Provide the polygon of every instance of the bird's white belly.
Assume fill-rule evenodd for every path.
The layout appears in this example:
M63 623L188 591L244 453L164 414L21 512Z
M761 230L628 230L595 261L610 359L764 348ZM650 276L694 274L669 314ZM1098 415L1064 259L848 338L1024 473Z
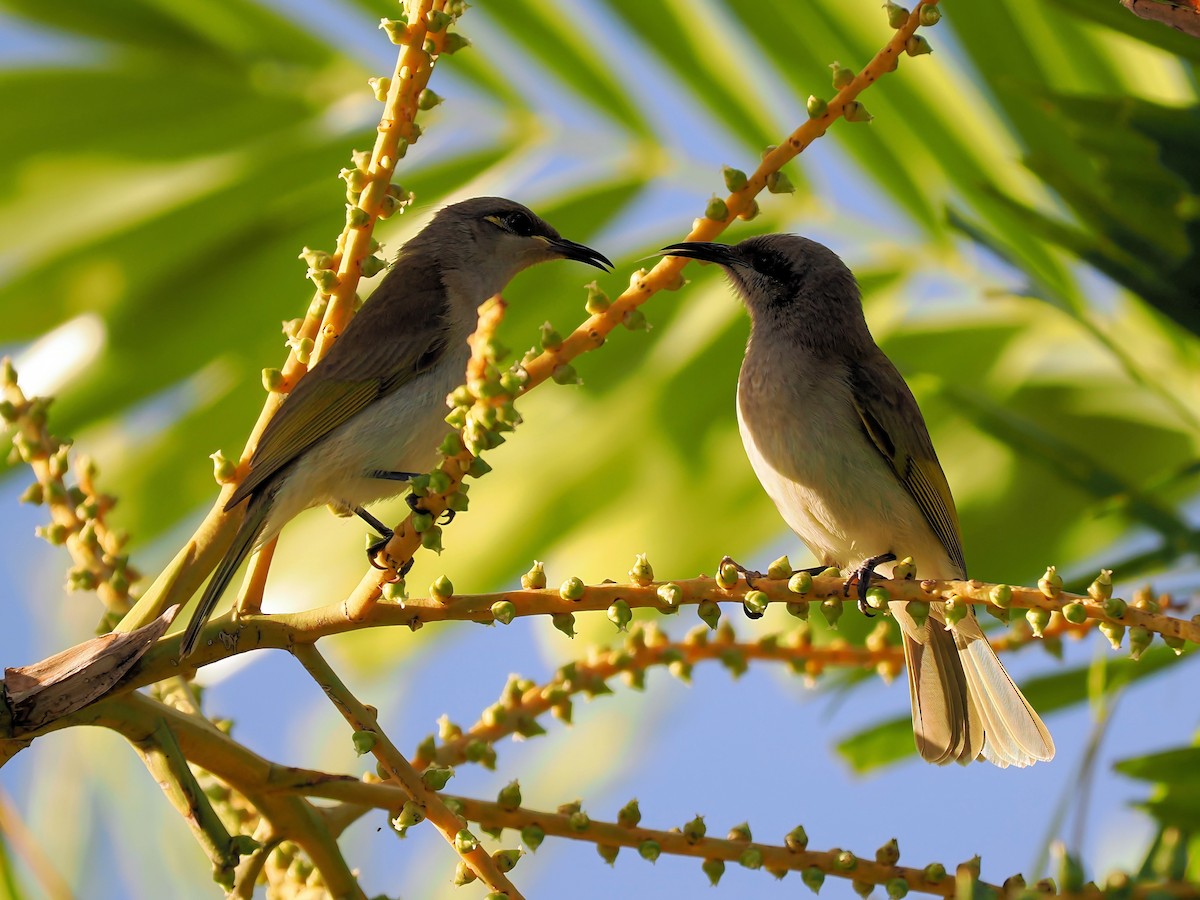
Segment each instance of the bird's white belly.
M448 412L445 396L465 380L466 355L455 352L401 388L365 409L335 430L295 463L281 480L262 539L267 540L286 522L305 508L327 504L349 511L405 491L407 482L370 477L374 471L422 473L429 471L437 460L437 448L450 427L443 421Z
M751 466L782 517L821 562L843 568L856 566L868 558L890 552L900 558L912 556L922 577L954 577L946 551L924 520L919 508L857 426L852 411L814 408L838 403L837 397L811 396L809 407L767 424L757 416L751 428L738 400L739 431ZM891 564L879 567L884 574L890 574Z

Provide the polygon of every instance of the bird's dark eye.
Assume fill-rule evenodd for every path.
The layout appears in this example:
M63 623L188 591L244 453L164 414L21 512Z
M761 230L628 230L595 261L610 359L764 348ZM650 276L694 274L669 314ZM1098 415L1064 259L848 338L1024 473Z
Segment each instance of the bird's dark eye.
M754 255L752 260L754 269L761 274L777 281L787 281L791 273L791 267L785 258L777 254L760 252Z
M516 235L521 236L531 236L534 232L534 224L532 218L526 213L519 211L515 211L506 214L501 217L504 227Z

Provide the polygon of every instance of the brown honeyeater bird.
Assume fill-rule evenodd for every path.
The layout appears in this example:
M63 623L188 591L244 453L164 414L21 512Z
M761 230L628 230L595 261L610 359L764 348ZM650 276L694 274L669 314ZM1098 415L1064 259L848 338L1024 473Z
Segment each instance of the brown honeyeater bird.
M477 324L477 308L527 266L556 259L576 260L604 269L612 263L596 250L566 239L525 206L507 199L481 196L441 208L426 227L402 247L391 269L327 354L295 386L264 430L244 478L225 505L226 511L246 503L246 513L228 551L218 565L183 636L180 659L186 658L196 648L204 625L237 569L254 548L276 536L285 523L306 508L326 504L359 516L383 536L371 549L375 551L390 539L393 532L363 509L366 505L404 491L412 477L431 468L436 459L436 449L448 428L445 422L447 394L464 381L469 349L466 340Z
M798 235L772 234L750 238L736 245L686 241L664 248L663 254L708 261L723 267L750 314L751 332L737 385L737 416L744 447L756 475L789 526L824 564L853 570L862 586L878 564L888 576L897 557L913 557L920 578L966 579L967 573L955 504L916 401L898 370L877 346L866 324L858 285L850 269L827 247ZM1054 744L1046 727L1005 671L971 611L954 627L946 628L943 603L932 603L928 619L919 627L902 602L890 602L889 611L899 624L908 674L916 746L923 759L939 764L985 759L999 766L1025 766L1054 757Z

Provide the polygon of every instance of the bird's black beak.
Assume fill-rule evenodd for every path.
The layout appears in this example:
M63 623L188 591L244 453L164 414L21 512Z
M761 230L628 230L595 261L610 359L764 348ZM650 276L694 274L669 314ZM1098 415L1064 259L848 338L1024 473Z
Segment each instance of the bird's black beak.
M745 265L747 264L735 247L728 245L712 242L681 242L664 247L659 252L666 256L674 256L714 263L724 266Z
M597 251L585 245L562 238L547 239L548 245L564 258L582 262L604 270L610 270L614 267L609 259Z

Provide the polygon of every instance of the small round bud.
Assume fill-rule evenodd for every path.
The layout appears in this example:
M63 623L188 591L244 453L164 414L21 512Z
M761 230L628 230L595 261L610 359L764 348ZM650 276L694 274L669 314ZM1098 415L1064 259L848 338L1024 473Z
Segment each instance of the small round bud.
M626 311L622 319L623 326L632 331L648 331L651 327L643 311L637 308Z
M710 599L705 599L698 604L697 609L697 613L701 620L707 624L709 628L714 630L717 628L721 614L719 605L714 601Z
M843 850L833 850L834 866L841 871L853 871L857 866L858 862L857 858L851 851Z
M829 65L832 71L832 83L834 88L839 90L848 85L854 80L854 72L836 61Z
M501 600L492 604L491 610L494 620L503 625L509 625L516 615L517 610L515 604L507 600Z
M802 595L809 593L812 590L813 584L812 574L802 571L794 574L789 578L788 587L789 591Z
M828 598L821 602L820 609L830 628L834 630L838 628L838 621L841 617L843 613L843 604L838 599L832 598Z
M34 505L40 505L44 502L45 496L45 491L40 483L34 482L28 486L19 498L19 502Z
M652 863L656 863L661 851L660 846L655 840L644 840L638 847L638 854L644 859Z
M900 852L897 839L893 838L877 849L875 856L876 862L882 865L893 866L898 863L900 856Z
M706 827L704 821L703 816L697 815L683 826L682 833L686 841L690 844L694 844L706 835Z
M793 852L802 852L806 850L809 840L806 831L803 826L798 825L785 836L785 844L788 849Z
M473 853L479 846L479 842L469 830L464 828L457 832L454 843L456 849L460 854Z
M585 586L582 580L576 576L571 576L562 583L559 592L562 599L570 601L578 601L584 596L585 590Z
M1128 629L1129 638L1130 654L1135 661L1140 659L1143 654L1149 647L1153 641L1154 633L1142 626L1133 626Z
M530 824L521 829L521 841L532 851L536 851L544 840L545 836L544 830L539 826L535 824Z
M808 116L813 119L820 118L826 114L828 109L828 105L827 101L814 95L810 95L807 101L806 106Z
M884 4L889 24L894 29L898 29L902 27L906 24L910 14L909 10L892 2L888 2Z
M633 799L626 804L618 813L617 821L620 826L624 828L633 828L637 826L641 820L641 814L639 805L637 800Z
M1073 624L1084 624L1087 620L1087 609L1084 603L1077 601L1072 601L1064 606L1061 611L1065 620Z
M284 378L280 369L276 368L264 368L262 371L262 382L265 389L269 392L278 392L282 387L284 383Z
M725 185L728 190L733 193L743 190L746 186L748 180L745 172L727 165L723 167L723 173Z
M724 199L718 197L714 194L707 203L705 210L705 214L706 218L716 221L721 222L725 221L729 215L729 211L726 203Z
M602 859L611 866L614 865L619 853L620 849L619 845L597 844L596 846L597 852Z
M1011 606L1012 598L1012 588L1006 584L1000 584L993 587L989 594L989 598L992 604L997 607L1005 610Z
M789 194L795 192L795 187L788 176L783 171L777 171L768 175L766 183L767 188L770 193L781 194L785 193Z
M719 567L716 577L716 583L722 589L728 591L733 589L736 585L740 574L736 566L730 562L723 562Z
M866 591L866 602L869 607L876 610L882 610L886 609L891 598L887 590L878 586L873 586Z
M628 625L632 618L632 612L627 602L623 599L618 599L613 602L608 609L607 614L608 619L616 626L618 630L623 632L627 630Z
M551 376L554 381L561 385L568 385L581 384L582 382L572 365L564 363L557 366L553 371Z
M357 730L352 735L352 743L355 751L358 756L364 755L373 749L377 741L377 735L374 731L366 730Z
M422 90L418 97L417 105L420 110L427 111L439 105L443 102L443 98L432 90L427 88Z
M462 886L474 882L477 878L476 874L465 861L460 860L457 864L455 874L451 882L457 886Z
M574 625L576 620L572 613L556 613L551 615L551 620L554 627L572 639L575 635Z
M725 871L725 862L719 859L714 858L703 861L702 870L709 879L710 885L715 887L719 882Z
M732 827L727 834L727 840L734 841L748 841L752 840L751 829L746 821Z
M438 576L430 586L430 592L432 598L443 602L453 596L454 590L453 584L448 577L443 574Z
M804 884L815 893L819 893L821 887L822 887L826 877L825 873L819 867L813 866L805 869L801 874L801 879Z
M760 212L760 208L757 200L751 199L745 209L738 214L738 217L744 221L751 221L756 218Z
M683 593L679 586L673 583L667 583L659 586L656 593L661 602L671 609L678 608L682 600Z
M1123 599L1114 597L1109 597L1103 601L1103 608L1106 615L1111 618L1116 619L1122 618L1127 612L1127 605Z
M923 873L924 879L932 884L936 884L942 881L946 876L946 872L945 868L942 864L934 862L929 864L924 868Z
M916 567L912 557L906 557L896 563L893 568L892 577L895 580L914 580L916 572Z
M1112 649L1119 650L1125 634L1125 626L1117 623L1102 621L1098 626L1100 631L1109 641Z
M561 334L548 321L543 323L539 330L540 334L540 345L542 349L551 351L559 349L562 345L563 341Z
M792 571L792 567L788 557L785 555L776 559L768 566L766 574L767 578L774 580L784 580L790 578Z
M955 626L961 622L967 615L969 611L969 604L957 594L953 594L945 601L944 608L944 613L946 621L949 626Z
M543 562L535 560L530 570L521 576L521 584L523 589L530 590L544 589L547 585L547 581Z
M585 310L592 315L598 315L603 313L610 307L611 303L607 295L598 285L597 281L593 281L585 286L588 292L587 300L585 302Z
M1101 569L1099 576L1088 586L1088 593L1095 601L1103 601L1111 598L1112 594L1112 579L1111 581L1112 570L1106 569Z
M405 802L400 813L390 823L398 830L406 829L425 820L424 810L415 802L410 800Z
M846 121L851 122L869 122L874 118L862 103L853 100L847 102L843 108L843 115Z
M768 596L765 592L758 590L751 590L746 593L743 598L743 607L747 616L754 619L762 617L766 610L769 604L769 600Z
M761 868L763 863L763 854L761 849L756 847L748 847L741 854L738 861L740 865L748 869L757 870Z
M510 811L520 807L522 801L522 797L518 780L514 780L499 791L497 798L497 802L501 808Z
M889 880L884 887L890 900L903 900L907 895L909 891L909 885L906 879L902 877L898 877Z
M1052 599L1056 598L1062 591L1063 583L1061 576L1057 572L1055 566L1049 566L1038 582L1038 586L1045 597Z
M648 561L646 554L638 554L633 566L629 571L630 580L641 587L645 587L651 584L654 580L654 574L651 565Z
M914 57L921 55L932 53L932 48L928 40L921 35L912 35L907 40L905 44L905 51L909 56Z
M929 616L930 607L928 602L920 601L908 601L905 605L905 610L912 619L918 629L924 626Z
M937 24L941 18L941 11L936 5L926 5L921 7L919 14L919 21L921 26L926 27L931 27Z
M471 41L458 32L449 32L443 41L442 52L446 54L451 55L467 47L471 46Z
M786 603L786 610L788 614L802 621L807 621L809 617L810 605L808 601L794 601Z
M1033 607L1026 611L1026 619L1032 629L1035 636L1042 637L1044 630L1050 621L1051 613L1049 610L1039 607Z
M421 779L424 785L431 790L438 791L442 790L455 773L453 768L448 766L444 767L431 766L422 772Z

